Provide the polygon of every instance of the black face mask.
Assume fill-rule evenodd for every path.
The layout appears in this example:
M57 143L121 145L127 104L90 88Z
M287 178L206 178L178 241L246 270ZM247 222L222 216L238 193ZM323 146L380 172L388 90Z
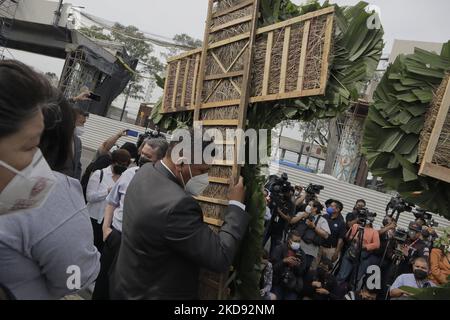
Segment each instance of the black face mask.
M148 158L144 156L141 156L139 159L138 163L139 167L141 167L145 164L147 163L151 163L152 161Z
M119 165L114 165L112 169L115 174L120 175L129 168L127 166Z
M425 280L427 278L428 274L426 271L419 269L415 269L414 271L414 275L417 280Z

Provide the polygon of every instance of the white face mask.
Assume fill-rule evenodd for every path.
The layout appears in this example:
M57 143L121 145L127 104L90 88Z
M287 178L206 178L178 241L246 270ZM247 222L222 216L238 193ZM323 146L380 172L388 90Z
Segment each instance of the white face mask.
M203 192L209 184L208 173L207 173L193 177L192 174L191 167L189 164L189 171L191 178L186 185L184 182L183 176L180 173L186 192L187 192L193 196L197 196L203 193Z
M313 208L309 205L305 208L305 212L309 214L311 213L312 209Z
M291 242L291 249L295 251L299 250L300 248L300 243L298 242Z
M9 183L0 194L0 215L19 210L24 210L41 207L44 204L56 182L56 178L42 154L40 150L38 149L33 158L33 160L30 165L21 171L19 171L2 161L0 161L0 165L15 173L16 175Z
M85 128L81 126L77 126L75 129L75 132L76 136L80 137L84 134L85 130Z

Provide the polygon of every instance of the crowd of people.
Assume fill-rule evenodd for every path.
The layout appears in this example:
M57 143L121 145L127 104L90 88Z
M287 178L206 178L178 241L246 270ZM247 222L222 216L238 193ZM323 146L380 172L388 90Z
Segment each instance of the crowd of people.
M390 211L384 218L380 230L374 227L375 214L369 212L365 199L359 199L344 217L344 207L341 201L330 198L323 203L319 200L321 186L311 184L306 188L291 185L286 174L280 176L270 176L264 190L266 200L265 219L263 271L261 279L261 298L268 300L364 300L407 299L410 294L402 286L417 288L431 287L447 283L450 275L450 240L445 234L439 238L428 219L420 216L410 223L407 231L397 227L396 217ZM380 270L378 282L370 282L374 267Z
M216 233L203 222L202 210L193 196L199 195L208 185L208 172L210 167L207 163L194 164L194 142L174 159L171 152L183 139L167 141L163 134L142 135L137 144L127 143L117 147L118 140L128 132L122 131L105 141L98 149L92 161L83 172L81 164L82 135L90 114L76 104L89 100L89 91L68 99L41 74L17 61L4 59L0 64L0 157L0 299L59 299L82 290L90 290L94 300L113 299L197 299L200 267L220 272L229 270L250 218L243 205L245 190L242 177L230 186L228 195L229 203L221 230ZM205 141L201 151L205 150L212 141Z
M87 169L81 167L82 135L90 114L76 104L90 99L88 91L68 100L40 74L18 61L4 59L0 64L0 157L0 299L59 299L84 289L91 291L93 300L122 299L198 299L200 268L218 272L228 272L251 219L244 204L245 189L242 177L230 185L223 225L216 233L203 222L202 209L194 197L200 195L208 185L209 164L193 162L195 141L174 159L172 152L182 140L167 141L161 134L118 146L119 139L128 133L123 130L106 140L98 149ZM331 199L324 203L320 202L315 188L277 188L275 184L264 190L266 198L264 245L271 248L262 256L261 300L287 299L373 299L385 294L367 286L364 280L368 266L379 265L386 276L383 283L389 285L390 298L400 298L409 294L400 287L407 285L422 287L445 283L450 273L449 239L438 239L425 220L419 219L411 224L399 258L398 247L393 247L396 225L392 217L386 217L381 230L375 230L369 218L360 218L367 205L364 200L358 200L352 211L343 218L344 207L340 201ZM205 151L212 141L204 141L201 147ZM281 180L287 181L287 174Z

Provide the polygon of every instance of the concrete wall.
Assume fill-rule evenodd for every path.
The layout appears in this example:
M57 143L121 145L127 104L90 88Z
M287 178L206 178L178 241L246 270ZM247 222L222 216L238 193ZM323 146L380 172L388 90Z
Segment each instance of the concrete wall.
M51 25L53 24L55 17L55 12L58 8L59 2L55 1L37 0L21 0L18 5L15 18L18 20L26 21L36 23ZM67 23L67 18L71 4L63 3L63 6L60 19L59 26L66 27Z
M399 54L410 54L414 53L414 48L417 47L429 51L433 51L440 54L443 44L439 43L427 42L420 41L400 40L395 40L391 53L389 57L389 63L393 63Z

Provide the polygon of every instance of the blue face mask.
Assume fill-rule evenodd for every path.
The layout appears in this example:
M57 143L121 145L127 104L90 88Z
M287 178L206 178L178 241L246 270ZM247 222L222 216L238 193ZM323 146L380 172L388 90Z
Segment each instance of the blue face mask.
M327 210L328 215L330 215L330 216L334 214L335 212L334 208L330 207L328 207Z

